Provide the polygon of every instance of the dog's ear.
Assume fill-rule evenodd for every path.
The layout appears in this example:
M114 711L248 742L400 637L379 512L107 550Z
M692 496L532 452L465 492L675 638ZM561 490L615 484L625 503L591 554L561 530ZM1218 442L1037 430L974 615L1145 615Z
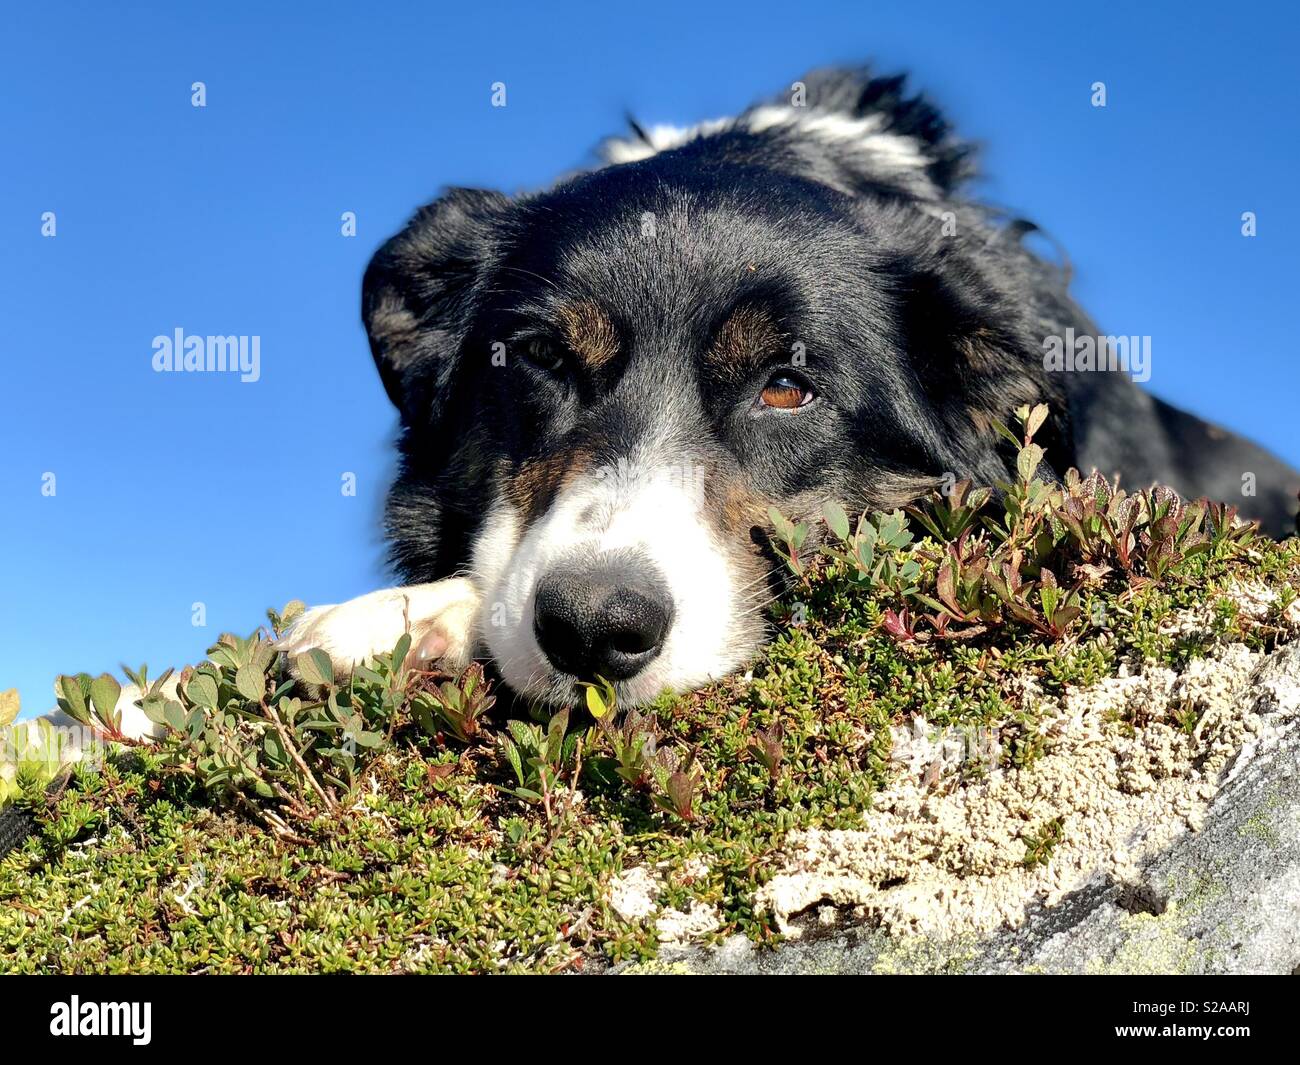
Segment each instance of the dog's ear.
M476 285L492 253L495 232L511 201L499 192L453 188L437 201L420 209L406 227L382 246L372 258L363 280L362 309L372 353L389 397L400 412L404 426L429 420L448 389L473 308Z
M799 131L799 151L815 144L825 164L816 168L820 175L834 175L833 183L858 191L877 192L892 185L928 199L949 195L975 174L974 146L957 138L945 118L922 94L908 94L905 75L880 76L868 67L821 68L807 73L791 86L802 86L805 98L799 107L785 110L788 116L782 125ZM791 101L787 92L773 102L787 106Z
M905 286L903 322L911 367L952 442L959 475L987 480L998 469L1003 477L1014 457L992 426L994 418L1010 425L1011 412L1025 404L1048 403L1050 416L1035 438L1045 449L1045 462L1058 477L1075 461L1072 428L1064 398L1042 366L1042 341L1022 300L1002 290L958 256L943 256L911 274Z

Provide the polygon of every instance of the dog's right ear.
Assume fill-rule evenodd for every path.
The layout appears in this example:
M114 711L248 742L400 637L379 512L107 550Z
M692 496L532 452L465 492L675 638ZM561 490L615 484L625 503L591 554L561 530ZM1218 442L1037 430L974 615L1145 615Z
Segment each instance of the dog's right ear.
M420 209L404 229L375 252L363 279L362 309L372 353L389 398L399 410L404 426L428 422L450 386L458 354L470 321L478 281L493 252L494 234L511 200L498 192L454 188L433 203Z

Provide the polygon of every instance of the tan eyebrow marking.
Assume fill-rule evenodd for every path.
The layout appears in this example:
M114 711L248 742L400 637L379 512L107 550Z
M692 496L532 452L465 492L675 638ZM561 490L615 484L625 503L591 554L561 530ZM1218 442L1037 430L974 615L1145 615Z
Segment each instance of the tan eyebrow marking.
M608 316L593 300L581 300L566 305L560 309L558 318L565 340L572 351L590 368L599 369L618 354L619 346L617 334Z
M706 353L707 360L718 370L733 372L743 370L762 356L770 353L781 342L781 332L767 314L760 308L747 305L737 309L720 328Z

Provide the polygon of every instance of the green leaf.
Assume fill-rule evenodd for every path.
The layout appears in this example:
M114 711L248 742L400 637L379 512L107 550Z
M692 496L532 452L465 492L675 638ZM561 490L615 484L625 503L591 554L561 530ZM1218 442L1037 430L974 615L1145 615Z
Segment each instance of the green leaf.
M1000 435L1018 449L1022 446L1022 442L1006 425L996 418L990 418L991 427Z
M295 663L300 675L305 682L314 684L327 685L333 684L334 678L332 663L327 653L319 649L314 649L306 652L296 658Z
M540 802L543 798L542 794L534 790L522 787L515 789L504 789L510 793L531 802Z
M1059 591L1057 587L1044 581L1039 590L1040 601L1042 605L1044 616L1050 621L1055 613L1059 598Z
M945 541L950 539L947 530L940 527L931 516L919 507L910 506L906 509L908 514L920 523L924 529L938 541Z
M828 527L840 540L847 541L850 534L849 520L843 508L838 502L830 501L823 505L822 512Z
M501 748L521 787L526 783L526 777L521 756L517 747L513 742L505 738L501 742Z
M551 718L547 731L547 759L553 766L558 767L563 749L563 743L569 722L569 714L567 707L562 709Z
M265 674L276 657L275 645L268 641L259 641L252 648L247 664L251 665L260 672Z
M914 593L913 598L927 606L929 608L941 614L952 614L950 609L931 597L920 593Z
M1034 444L1029 444L1021 449L1017 458L1017 471L1022 481L1027 482L1031 481L1041 462L1045 453L1043 448Z
M165 724L165 705L166 701L161 695L152 695L141 700L141 710L149 721L155 724Z
M892 549L902 548L913 539L906 527L906 517L901 510L896 509L881 518L879 529L879 539L883 546Z
M195 673L188 683L185 690L188 697L193 704L215 710L218 700L218 688L214 678L204 673Z
M1035 435L1046 419L1048 415L1048 406L1045 404L1037 404L1029 413L1025 423L1026 438L1031 438Z
M794 537L794 524L786 518L774 507L770 507L768 511L769 518L778 536L783 540L788 542Z
M230 649L224 645L216 645L208 650L208 657L214 663L226 669L234 669L238 667L238 663Z
M187 722L184 708L177 700L168 700L163 707L163 721L176 732L184 732Z
M90 694L93 705L101 720L106 723L115 724L114 716L121 691L121 685L109 673L103 673L91 682Z
M147 690L149 694L157 694L161 691L163 686L171 677L175 672L174 667L169 667L160 676L150 683ZM142 665L140 673L142 679L147 679L146 674L146 667ZM141 690L145 690L143 686Z
M866 574L872 570L875 558L874 549L874 536L863 535L859 540L855 549L856 560L861 571ZM873 535L875 531L870 525L865 528L872 528Z
M588 684L586 688L585 698L587 707L589 711L595 719L599 720L607 714L609 709L596 685Z
M89 690L89 678L84 674L76 675L60 675L55 681L55 690L60 708L71 717L85 725L91 724L91 716L87 701Z
M392 655L392 665L394 672L400 671L404 664L411 645L411 636L409 632L404 632L397 642Z
M240 666L236 674L235 684L238 692L251 702L260 702L265 692L265 678L261 671L250 665Z

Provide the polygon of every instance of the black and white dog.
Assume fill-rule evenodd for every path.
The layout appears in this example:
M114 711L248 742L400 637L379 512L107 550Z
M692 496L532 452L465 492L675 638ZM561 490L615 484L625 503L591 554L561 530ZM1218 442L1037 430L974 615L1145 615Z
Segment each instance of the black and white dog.
M308 612L281 643L289 653L320 646L343 667L393 646L408 624L424 656L454 667L482 655L516 693L550 704L577 699L579 679L609 678L623 706L699 685L743 665L763 641L762 606L779 576L764 535L771 505L789 516L813 516L826 499L861 508L894 508L952 475L987 485L1007 478L1010 454L989 425L1023 403L1050 403L1046 465L1100 470L1136 488L1159 480L1188 495L1230 500L1277 535L1292 530L1300 475L1258 447L1147 395L1125 373L1048 366L1049 339L1098 334L1067 293L1065 277L1020 244L1025 227L963 197L972 155L925 100L904 96L902 79L831 69L796 82L797 97L689 129L658 128L604 144L604 165L529 197L457 188L423 209L376 254L364 278L363 313L377 367L401 419L401 469L387 507L387 529L402 586ZM1243 475L1252 474L1257 494L1242 498Z

